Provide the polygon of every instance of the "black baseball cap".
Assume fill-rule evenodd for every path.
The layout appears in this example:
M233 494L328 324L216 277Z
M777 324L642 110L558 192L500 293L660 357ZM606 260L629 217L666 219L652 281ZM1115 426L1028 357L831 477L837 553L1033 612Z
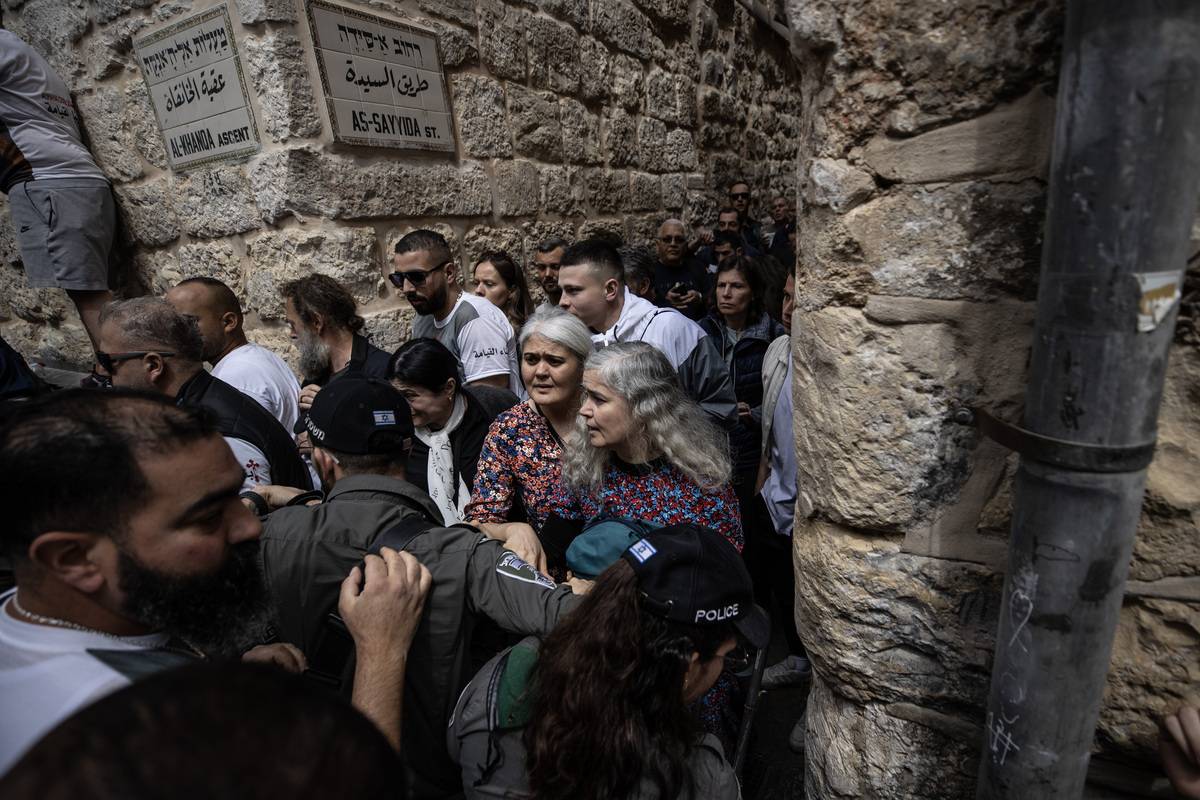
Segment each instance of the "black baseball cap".
M346 376L331 382L320 390L303 420L305 430L309 433L313 445L348 454L389 454L410 446L414 431L409 405L403 395L389 383L378 379L356 376Z
M722 535L710 529L690 524L680 524L653 531L627 548L621 555L635 571L647 610L671 620L694 625L707 625L730 622L751 646L762 650L770 641L770 622L764 611L753 603L753 584L740 554Z

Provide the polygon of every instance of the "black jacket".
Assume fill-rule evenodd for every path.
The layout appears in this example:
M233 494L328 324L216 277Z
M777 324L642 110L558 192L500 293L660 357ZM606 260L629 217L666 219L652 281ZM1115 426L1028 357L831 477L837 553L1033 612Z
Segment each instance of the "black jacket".
M473 485L482 447L492 422L500 413L516 405L520 400L509 391L496 387L475 385L461 389L466 405L463 420L449 437L454 458L455 488L459 485L458 478L470 489ZM408 480L423 492L428 492L427 475L429 447L415 436L406 469Z
M313 384L323 386L333 380L349 374L358 374L382 380L386 379L391 356L390 354L372 344L365 336L355 333L353 337L351 356L346 366L335 372L303 377L302 386Z
M310 475L300 456L293 438L278 421L257 402L228 384L201 369L181 387L176 397L176 405L205 408L216 416L218 430L223 436L244 440L261 451L269 462L272 484L309 490L313 488Z

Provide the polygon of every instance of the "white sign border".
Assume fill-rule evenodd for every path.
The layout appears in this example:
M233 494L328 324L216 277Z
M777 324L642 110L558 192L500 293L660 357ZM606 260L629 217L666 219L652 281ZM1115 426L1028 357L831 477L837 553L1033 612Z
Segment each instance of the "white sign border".
M316 63L321 83L322 95L334 141L351 145L381 148L404 151L435 152L457 154L458 136L449 89L449 83L442 58L440 39L436 31L419 27L393 18L366 12L350 6L337 4L323 0L305 0L305 12ZM319 53L320 46L317 41L316 26L312 11L314 6L330 11L338 12L369 22L391 26L430 38L434 41L437 66L442 78L442 93L450 124L452 138L443 142L388 144L378 140L340 133L336 117L332 110L332 93L324 62Z
M150 105L154 113L168 166L172 172L179 173L220 163L239 163L247 160L262 150L262 142L253 105L247 86L241 58L227 1L218 5L205 9L171 23L165 27L133 41L133 48L135 55L139 49L149 46L178 33L182 29L206 22L218 16L223 16L230 40L230 44L241 90L254 138L254 144L242 149L206 157L178 165L172 163L159 110L153 100L153 87L144 69L139 64L139 70L147 89Z

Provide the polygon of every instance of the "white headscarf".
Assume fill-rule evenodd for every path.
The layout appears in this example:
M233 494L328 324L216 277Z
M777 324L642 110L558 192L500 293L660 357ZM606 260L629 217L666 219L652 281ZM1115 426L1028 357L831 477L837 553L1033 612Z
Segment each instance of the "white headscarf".
M426 427L416 427L415 432L417 437L428 446L427 475L428 493L442 513L446 526L462 521L465 508L470 500L470 491L459 475L457 493L454 484L455 479L454 458L450 436L462 421L465 415L465 401L462 394L458 392L451 415L445 426L439 430L433 431Z

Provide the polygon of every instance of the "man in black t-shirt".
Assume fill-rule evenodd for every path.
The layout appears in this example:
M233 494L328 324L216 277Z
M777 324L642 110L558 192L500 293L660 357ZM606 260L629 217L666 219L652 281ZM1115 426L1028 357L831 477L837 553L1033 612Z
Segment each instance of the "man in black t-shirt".
M656 243L658 259L654 272L654 284L658 306L672 307L695 321L705 315L705 298L709 289L709 277L703 265L687 255L687 237L684 223L677 219L668 219L660 226Z

